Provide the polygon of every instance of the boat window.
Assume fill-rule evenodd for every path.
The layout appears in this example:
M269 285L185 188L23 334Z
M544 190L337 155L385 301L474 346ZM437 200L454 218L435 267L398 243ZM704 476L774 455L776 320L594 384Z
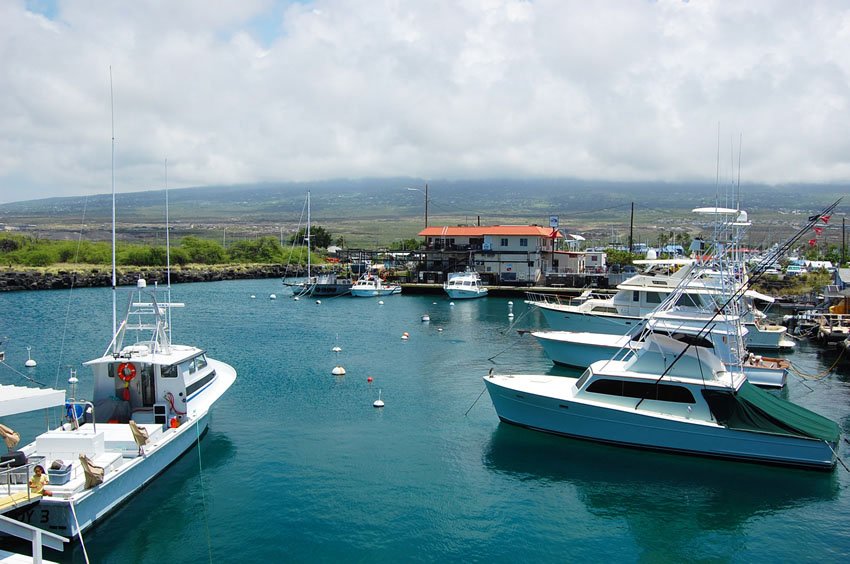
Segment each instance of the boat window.
M652 303L656 304L661 303L662 299L662 294L655 292L646 292L646 303Z
M194 373L196 370L194 360L190 360L188 363L188 370L189 374L194 374Z
M204 354L202 354L195 358L196 370L201 370L207 366L207 361Z
M592 374L592 373L588 368L575 384L577 389L581 389Z
M197 381L186 387L186 393L187 397L191 395L214 379L216 375L215 369L208 374Z
M177 365L170 365L168 366L161 366L160 371L161 377L166 378L176 378L178 375Z
M682 294L679 298L676 303L677 306L694 307L699 307L693 296L689 294Z
M588 392L641 399L650 399L669 402L694 404L695 400L690 390L684 387L666 384L658 384L643 382L635 382L605 379L601 379L592 383L588 388Z
M639 302L640 298L640 292L638 291L633 291L632 296L632 301L637 302Z
M114 378L115 376L116 368L116 364L112 363L109 363L107 369L108 377L110 378Z

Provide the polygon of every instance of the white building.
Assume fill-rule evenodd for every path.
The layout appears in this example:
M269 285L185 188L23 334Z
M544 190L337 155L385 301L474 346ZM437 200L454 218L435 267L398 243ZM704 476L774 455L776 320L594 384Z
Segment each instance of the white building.
M470 267L480 273L490 283L541 283L545 278L546 273L553 270L554 247L554 241L562 236L558 231L536 225L524 226L502 226L453 227L429 227L420 232L418 236L426 238L426 270L450 272Z

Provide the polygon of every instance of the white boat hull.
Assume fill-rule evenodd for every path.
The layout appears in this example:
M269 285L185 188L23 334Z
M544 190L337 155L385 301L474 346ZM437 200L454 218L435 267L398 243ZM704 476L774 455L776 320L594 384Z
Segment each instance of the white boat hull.
M449 298L454 299L473 299L487 296L488 292L487 288L481 288L477 290L471 290L453 289L449 288L445 290Z
M575 400L564 394L560 396L553 394L549 383L553 377L527 377L496 376L483 378L498 417L504 422L536 430L565 436L621 445L695 455L830 470L834 465L834 455L828 444L821 440L731 429L714 424L672 416L662 417L646 414L632 408L619 409ZM538 378L543 395L535 394L532 390L536 384L528 382L528 378ZM577 381L572 378L562 378L564 389ZM520 390L511 381L521 378L525 381Z
M191 422L183 425L161 445L144 456L137 457L119 472L107 474L103 483L82 494L76 495L70 500L57 497L45 497L34 507L29 508L14 516L19 520L54 533L71 538L86 530L136 493L181 456L185 452L196 444L197 438L207 430L209 419L209 412ZM73 501L73 512L71 507Z
M390 287L378 289L370 288L372 289L357 289L353 287L350 292L353 297L376 297L387 296L401 293L401 287Z
M537 304L547 323L553 330L560 331L600 333L615 335L623 335L644 321L643 318L600 312L588 313L553 307L548 307L544 304ZM764 329L753 323L746 323L747 334L745 346L749 349L772 350L786 350L791 349L795 346L794 342L787 337L785 328L778 326L770 326Z

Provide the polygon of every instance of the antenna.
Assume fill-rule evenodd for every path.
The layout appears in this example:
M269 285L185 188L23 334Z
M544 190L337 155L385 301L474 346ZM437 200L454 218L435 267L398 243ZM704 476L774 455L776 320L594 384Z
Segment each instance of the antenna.
M117 283L116 264L116 208L115 185L115 139L114 116L114 103L113 90L112 69L110 64L109 68L110 84L111 127L111 180L112 202L112 287L112 306L113 336L115 336L117 329L117 315L116 292ZM117 340L113 339L114 346L117 347ZM113 352L117 352L117 348L113 348Z
M171 295L170 258L170 234L169 211L168 186L168 168L167 164L169 159L165 158L165 184L166 216L166 246L167 268L166 272L167 276L167 293L169 306L168 309L168 317L167 321L168 325L168 338L170 344L172 341L172 330L171 309L170 305L172 301Z

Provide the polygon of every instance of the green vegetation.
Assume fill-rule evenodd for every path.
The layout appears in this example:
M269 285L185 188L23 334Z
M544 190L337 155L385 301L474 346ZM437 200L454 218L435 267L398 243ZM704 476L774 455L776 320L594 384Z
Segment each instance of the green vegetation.
M302 265L307 263L307 250L302 246L282 248L277 238L271 236L239 241L225 248L217 242L193 236L187 236L171 249L170 256L172 265L200 264L213 265L234 263L247 264L283 264ZM64 263L107 265L111 263L111 245L105 242L75 241L56 241L20 235L1 235L0 240L0 264L12 266L41 267ZM165 246L118 243L116 251L116 262L120 265L145 266L167 266L167 251ZM324 256L313 253L310 261L317 265L324 262Z

